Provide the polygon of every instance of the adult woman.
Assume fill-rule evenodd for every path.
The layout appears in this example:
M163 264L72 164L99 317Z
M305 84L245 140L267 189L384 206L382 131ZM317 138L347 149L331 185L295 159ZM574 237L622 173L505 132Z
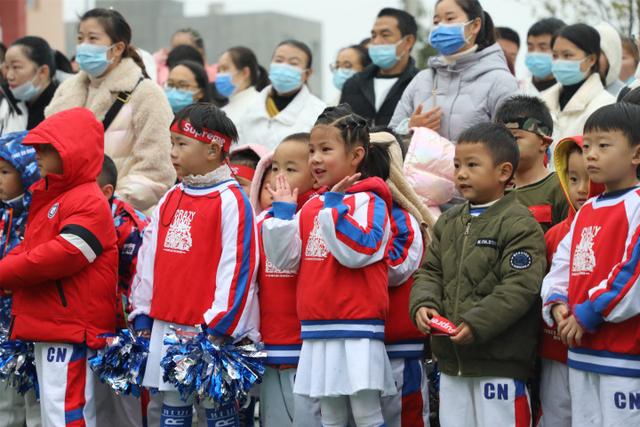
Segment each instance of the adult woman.
M6 53L5 66L6 80L2 85L2 95L0 95L0 135L10 132L24 130L30 130L44 120L44 110L51 100L58 86L54 77L56 72L54 53L47 42L40 37L28 36L17 40L10 46Z
M183 61L177 63L170 70L165 87L165 94L174 113L176 113L183 108L196 102L210 102L208 78L204 67L199 63L192 61Z
M599 73L600 37L595 29L585 24L577 24L564 27L552 40L553 58L552 72L558 83L546 91L542 96L550 110L554 119L553 141L558 141L566 137L582 134L584 125L587 119L594 111L603 106L615 102L614 96L609 93L604 86Z
M474 124L491 120L503 100L518 91L517 81L509 71L502 49L496 42L493 21L477 0L439 0L436 4L435 14L433 19L434 27L430 36L430 44L439 51L440 55L429 60L429 69L421 71L406 88L390 123L390 127L401 133L407 133L410 127L427 127L437 131L447 139L455 141L462 130Z
M246 111L242 118L237 123L241 144L255 143L273 149L284 137L297 132L308 132L327 105L309 92L306 83L312 73L312 56L311 51L307 45L295 40L288 40L280 43L275 49L269 71L269 78L272 84L262 90Z
M119 12L114 10L92 9L82 16L78 29L76 60L82 69L78 74L61 84L46 112L47 116L62 110L80 106L88 108L105 124L105 151L114 161L118 169L117 195L140 210L149 210L175 181L175 173L170 160L170 139L169 128L173 115L164 93L154 82L145 78L144 65L131 43L131 28Z
M350 77L362 70L371 63L371 59L369 58L367 49L360 45L353 45L343 48L339 51L335 62L330 65L331 70L333 74L333 83L336 88L341 91L344 84Z
M250 105L254 102L259 95L259 91L268 85L269 82L266 70L258 64L257 59L253 51L245 47L240 46L231 48L224 52L220 57L218 61L218 71L215 81L215 85L218 92L229 100L228 104L222 108L235 124L237 123Z

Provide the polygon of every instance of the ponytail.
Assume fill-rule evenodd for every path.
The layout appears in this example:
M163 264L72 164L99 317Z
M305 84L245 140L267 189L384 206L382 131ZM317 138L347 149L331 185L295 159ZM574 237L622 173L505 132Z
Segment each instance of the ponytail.
M270 82L268 72L263 66L259 65L258 66L258 74L256 82L255 87L257 91L260 91L269 85L270 85Z
M141 57L137 51L132 45L128 45L123 55L123 59L128 57L132 59L140 68L142 73L145 78L150 78L146 70L146 67Z
M358 172L361 172L361 178L378 177L385 181L389 179L391 162L388 145L380 144L370 144L365 157L359 166Z

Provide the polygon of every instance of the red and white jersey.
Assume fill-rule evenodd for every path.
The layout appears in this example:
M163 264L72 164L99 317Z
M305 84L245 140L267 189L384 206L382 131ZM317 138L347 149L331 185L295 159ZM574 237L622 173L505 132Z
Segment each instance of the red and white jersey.
M289 271L298 271L297 312L301 322L301 339L361 338L384 339L384 324L388 311L388 276L386 258L390 235L389 212L391 208L391 194L385 182L378 178L367 178L352 186L346 194L330 192L310 199L294 217L296 205L287 203L274 203L273 209L274 217L264 221L262 228L265 253L277 269Z
M567 302L571 312L586 330L581 347L569 348L568 365L576 369L611 375L640 377L640 267L640 191L637 187L632 189L608 193L589 200L576 215L570 231L560 244L553 259L551 270L544 280L542 288L543 316L548 325L554 325L550 310L554 303Z
M163 198L154 212L149 226L145 229L142 246L138 256L138 270L132 286L130 321L141 315L173 323L191 325L206 324L209 333L219 336L229 336L235 339L247 336L255 341L259 340L259 311L255 281L258 264L258 248L256 231L252 209L246 196L236 181L231 179L222 181L208 187L192 187L182 183L172 188Z
M392 358L420 358L423 354L425 335L417 329L411 320L408 307L413 280L412 276L420 266L424 250L422 235L419 225L416 219L404 209L394 202L390 219L392 234L388 252L389 280L389 315L387 321L385 333L385 340L388 356Z

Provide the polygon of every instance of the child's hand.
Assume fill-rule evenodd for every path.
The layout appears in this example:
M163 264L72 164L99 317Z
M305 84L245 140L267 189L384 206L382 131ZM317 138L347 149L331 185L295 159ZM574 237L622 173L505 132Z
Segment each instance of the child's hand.
M451 341L456 344L461 345L465 345L473 343L474 339L473 333L470 327L466 323L462 322L458 327L453 337L451 337Z
M430 319L434 316L439 316L439 313L434 309L425 307L421 307L416 313L416 317L415 318L418 329L425 334L429 334L431 331L431 321Z
M292 192L288 181L284 175L278 175L276 178L276 186L275 191L268 182L266 187L273 199L273 202L281 202L297 204L298 190L296 187Z
M562 320L558 325L558 332L560 336L563 343L569 347L573 347L581 345L581 340L584 333L584 329L578 322L574 315L572 315Z
M564 303L558 303L553 306L551 310L552 317L553 317L557 325L559 325L562 320L566 319L569 315L569 311L568 306Z
M331 192L343 193L354 184L356 183L361 176L361 173L357 173L346 177L336 184L334 186L331 190Z

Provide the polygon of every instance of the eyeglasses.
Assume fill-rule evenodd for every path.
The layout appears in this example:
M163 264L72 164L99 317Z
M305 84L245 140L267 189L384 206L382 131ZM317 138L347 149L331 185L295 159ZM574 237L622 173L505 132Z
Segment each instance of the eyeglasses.
M195 87L185 82L181 82L175 83L171 82L167 82L165 86L168 88L174 88L180 90L195 91L199 90L199 87Z
M334 63L329 64L329 69L330 67L331 72L335 72L336 70L341 68L344 69L350 69L354 68L353 64L352 64L349 62L345 62L341 64L341 63L336 62Z

